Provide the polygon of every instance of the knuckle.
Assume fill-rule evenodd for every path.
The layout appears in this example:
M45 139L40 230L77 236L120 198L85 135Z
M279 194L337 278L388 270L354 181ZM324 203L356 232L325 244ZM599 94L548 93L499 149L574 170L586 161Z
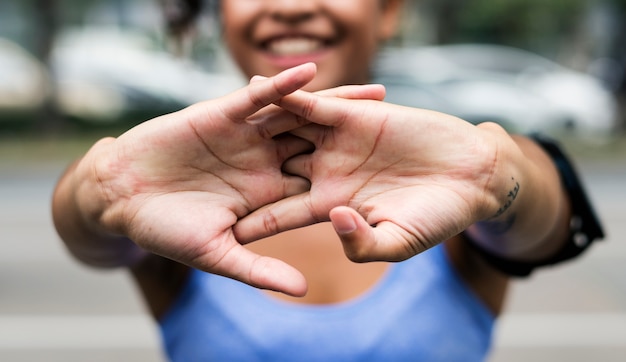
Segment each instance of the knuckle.
M268 211L264 214L263 219L263 225L265 232L266 230L267 235L271 235L277 233L278 231L278 221L276 217L271 211Z
M261 138L266 139L270 139L273 137L272 133L269 129L268 127L267 127L263 124L256 124L257 133L258 133Z
M266 104L266 102L262 99L258 93L254 91L251 87L247 87L247 93L249 100L255 107L259 108L263 108Z
M353 262L358 263L363 263L371 261L371 258L368 252L362 248L345 248L344 250L347 257L347 258Z
M313 97L309 97L303 105L302 110L302 117L306 120L310 119L316 107L317 103L317 99Z

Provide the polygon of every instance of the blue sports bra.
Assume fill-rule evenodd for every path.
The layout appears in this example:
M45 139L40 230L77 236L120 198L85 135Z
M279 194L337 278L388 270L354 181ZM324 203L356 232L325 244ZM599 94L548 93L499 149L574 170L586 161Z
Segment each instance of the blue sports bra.
M485 361L490 346L494 317L482 303L457 276L449 263L444 247L440 245L406 261L392 265L380 281L366 293L351 301L330 305L304 305L277 300L252 287L226 278L194 270L179 298L160 324L164 347L168 357L173 361L381 361Z

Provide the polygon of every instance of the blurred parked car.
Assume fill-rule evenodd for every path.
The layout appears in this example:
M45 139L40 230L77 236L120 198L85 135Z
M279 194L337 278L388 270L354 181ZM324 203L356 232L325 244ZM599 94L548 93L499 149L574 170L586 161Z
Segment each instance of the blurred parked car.
M498 122L510 131L517 132L541 131L551 133L569 132L582 137L606 136L615 130L618 120L616 101L613 94L592 76L568 69L538 55L519 49L493 45L464 44L431 47L388 49L383 52L376 70L377 81L387 86L387 101L395 103L440 111L455 115L473 123L488 121Z
M13 122L16 116L31 114L37 111L45 100L48 82L47 73L44 66L32 55L23 48L15 43L7 39L0 38L0 123Z
M221 96L239 87L241 80L233 76L209 73L188 61L177 58L155 45L155 41L139 33L107 28L88 28L63 32L59 37L52 58L52 68L57 82L58 102L63 113L71 117L87 123L100 124L114 123L134 115L133 121L142 121L136 117L151 117L180 109L192 103Z

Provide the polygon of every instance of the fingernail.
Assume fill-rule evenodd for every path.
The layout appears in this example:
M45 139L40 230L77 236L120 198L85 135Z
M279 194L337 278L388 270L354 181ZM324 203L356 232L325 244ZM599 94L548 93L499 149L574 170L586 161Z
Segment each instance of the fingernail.
M353 219L352 217L348 217L344 219L333 223L336 233L341 235L346 234L348 234L354 232L357 228L356 224Z

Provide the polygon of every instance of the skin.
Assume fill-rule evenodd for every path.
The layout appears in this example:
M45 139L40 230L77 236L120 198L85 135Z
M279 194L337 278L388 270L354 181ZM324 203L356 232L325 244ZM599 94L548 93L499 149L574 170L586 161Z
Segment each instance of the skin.
M103 139L65 173L54 192L53 213L59 235L78 259L102 267L129 266L155 318L165 313L185 282L190 267L224 275L263 289L280 291L271 295L298 303L337 303L358 296L380 280L391 262L407 259L442 241L457 272L496 315L502 309L508 278L485 264L458 233L464 230L485 248L512 259L537 260L553 253L564 243L569 209L554 166L540 148L525 138L510 136L494 123L475 126L448 115L383 103L384 89L378 86L335 88L341 85L367 83L370 64L380 44L394 33L402 1L349 0L227 0L221 1L225 43L246 76L261 75L240 91L143 124L116 139ZM279 74L291 66L314 62ZM272 138L289 130L293 136ZM507 196L517 188L515 200Z
M280 100L280 106L315 123L291 132L315 144L315 153L297 156L287 161L283 168L290 173L303 176L313 182L310 190L267 206L241 220L234 228L238 240L245 241L261 234L270 235L306 224L330 220L341 241L345 255L354 262L388 261L392 262L406 260L445 240L452 263L475 291L496 314L502 307L507 278L484 263L457 233L465 230L489 250L512 259L532 261L551 255L561 246L567 232L568 206L552 163L534 144L522 138L511 138L498 124L486 123L476 126L449 115L373 101L333 99L297 92ZM297 265L300 259L310 259L310 254L295 254L289 262ZM514 201L509 197L513 189L517 193ZM269 247L264 251L273 252L279 247ZM300 228L295 236L305 238ZM356 133L368 136L354 139ZM318 262L329 259L326 253Z
M303 1L293 0L264 1L227 0L221 2L221 11L223 23L223 39L234 59L243 73L249 77L254 75L271 76L290 67L307 62L315 62L319 70L316 78L302 89L316 91L347 84L363 84L369 81L369 68L381 42L390 38L395 32L401 1L382 2L377 0L356 1L310 0ZM272 40L305 38L318 41L321 45L319 49L290 55L279 55L271 51Z
M315 76L316 67L311 63L282 72L275 77L256 82L228 96L189 107L181 111L146 122L115 138L106 138L96 143L82 159L70 167L57 186L53 201L53 217L59 234L74 255L91 265L106 267L136 264L153 255L161 255L192 267L233 278L261 288L280 290L287 294L300 295L306 293L306 284L301 274L292 267L279 260L254 254L242 246L234 237L232 228L239 218L264 205L309 189L309 180L281 173L281 166L285 160L297 154L311 150L311 143L289 135L275 137L300 125L297 118L285 112L273 112L272 122L262 123L263 111L248 119L260 109L307 83ZM380 86L336 88L323 93L337 96L382 98L384 91Z

